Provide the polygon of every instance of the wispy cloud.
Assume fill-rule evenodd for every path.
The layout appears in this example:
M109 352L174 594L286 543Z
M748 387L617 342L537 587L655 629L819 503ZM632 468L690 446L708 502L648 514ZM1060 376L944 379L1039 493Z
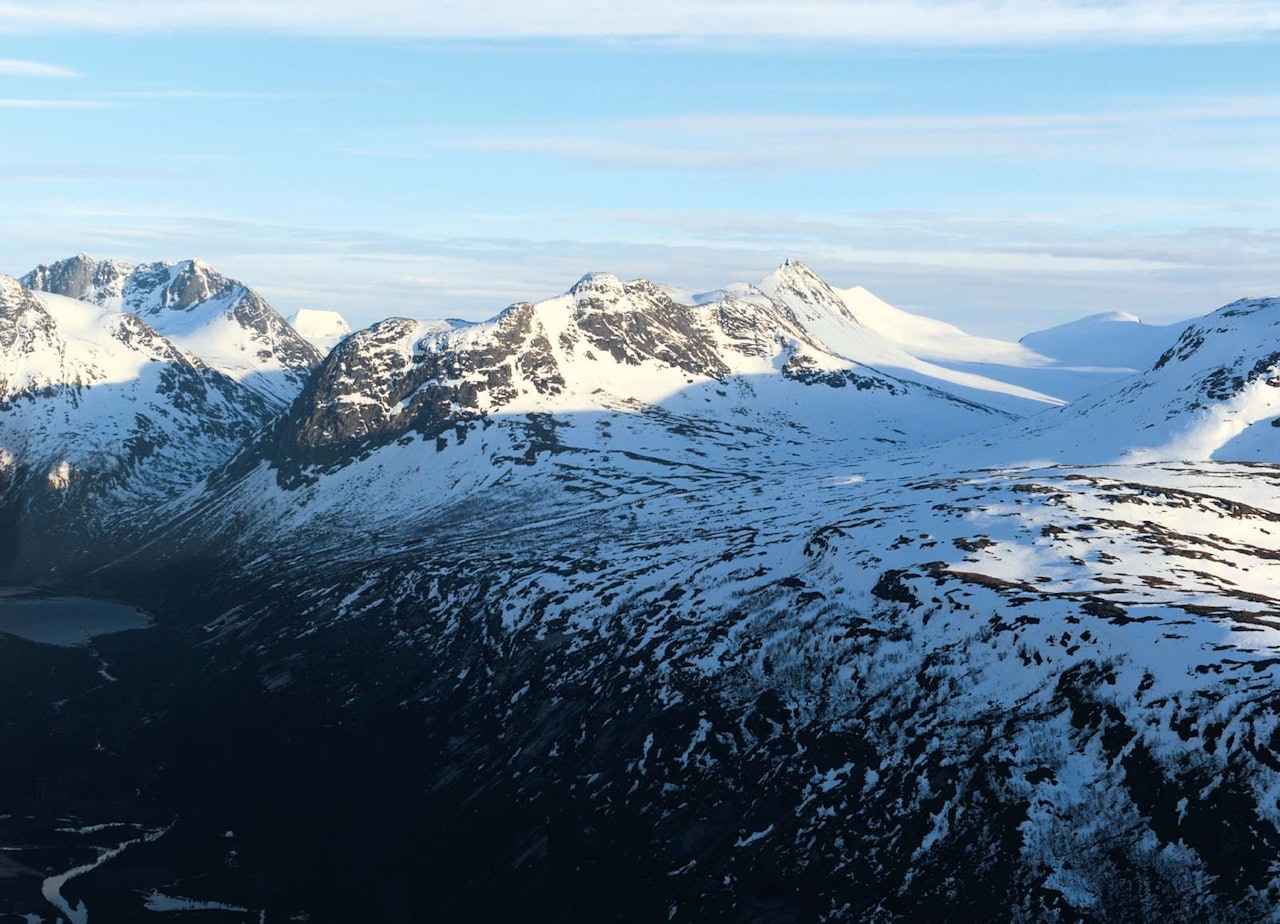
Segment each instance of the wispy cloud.
M341 146L334 148L335 152L354 156L378 159L405 160L414 160L423 159L431 155L425 152L390 150L370 149Z
M196 89L160 89L156 90L119 91L104 92L97 95L105 98L125 100L155 100L190 99L244 101L261 100L315 100L353 98L353 93L325 92L249 91L239 91Z
M166 170L146 168L72 164L68 165L51 165L0 167L0 179L28 182L53 182L119 180L164 181L185 178L184 174Z
M1280 172L1280 160L1273 155L1280 142L1280 97L1235 97L1186 100L1178 104L1118 111L853 117L813 115L704 114L655 119L608 120L573 126L545 134L508 134L454 140L449 146L466 150L509 152L578 160L606 167L706 170L859 169L890 158L976 158L998 160L1066 157L1129 163L1136 160L1155 166L1233 169L1266 172Z
M106 101L75 99L6 98L0 98L0 109L60 109L64 110L77 109L98 109L113 108L115 104Z
M602 0L439 0L430 4L401 0L368 0L356 5L344 0L142 0L124 4L109 0L7 0L0 2L0 31L17 32L84 30L127 32L159 32L192 27L313 34L480 39L538 38L663 39L679 46L685 41L703 39L786 39L944 46L986 46L1088 42L1198 42L1245 41L1280 32L1280 8L1271 0L860 0L799 0L789 3L749 0L662 0L628 4Z
M39 62L7 58L0 58L0 76L11 76L22 77L63 79L81 77L79 73L67 67Z

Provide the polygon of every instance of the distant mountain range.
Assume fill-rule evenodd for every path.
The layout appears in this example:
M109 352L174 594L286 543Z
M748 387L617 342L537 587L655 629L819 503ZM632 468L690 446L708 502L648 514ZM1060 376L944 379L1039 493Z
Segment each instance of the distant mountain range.
M3 282L0 322L13 329L2 390L9 412L0 419L10 497L82 523L80 545L102 538L94 517L136 519L133 507L175 497L218 469L284 410L271 438L290 442L294 458L278 460L285 469L415 435L442 443L459 442L481 421L509 434L508 453L522 452L530 415L590 412L615 416L608 439L638 438L638 449L668 451L697 430L710 440L704 452L800 457L866 455L967 433L1074 398L1148 362L1153 342L1173 341L1176 331L1101 316L1028 337L1020 344L970 337L952 326L896 310L862 289L834 290L804 266L791 260L758 286L734 285L679 306L659 286L599 274L585 277L562 298L511 307L487 324L392 319L350 336L349 325L336 311L300 311L288 323L251 289L196 260L135 266L80 254ZM1106 332L1105 361L1088 361L1082 345L1104 323L1125 333ZM280 453L259 445L250 452Z
M793 260L760 282L687 297L653 283L591 273L555 299L512 305L485 323L393 318L354 332L333 312L301 312L287 323L250 289L196 261L135 267L79 256L0 283L0 457L13 579L44 581L146 605L187 640L215 701L230 677L318 742L345 740L359 715L371 753L396 750L389 770L322 762L310 771L318 791L344 792L346 772L381 781L385 799L363 800L307 845L327 862L361 849L363 886L394 880L408 921L469 907L579 920L1270 920L1280 913L1280 428L1280 299L1241 300L1194 321L1160 327L1105 313L1005 343L891 307L863 289L835 289ZM349 921L358 901L313 869L288 865L263 846L252 875L276 882L288 912Z

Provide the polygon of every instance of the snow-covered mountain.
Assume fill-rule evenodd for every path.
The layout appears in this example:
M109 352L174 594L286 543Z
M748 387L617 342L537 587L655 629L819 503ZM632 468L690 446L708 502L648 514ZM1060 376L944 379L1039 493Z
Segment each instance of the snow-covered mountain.
M83 543L126 522L141 510L180 493L224 461L270 417L274 408L258 393L181 350L136 315L108 310L93 304L27 289L14 278L0 276L0 460L8 508L24 525L8 524L20 538L56 522ZM76 555L74 548L63 548L68 560Z
M20 560L32 559L42 542L62 546L64 565L135 523L140 527L154 506L185 491L224 462L296 396L321 355L253 291L197 261L132 266L116 261L95 261L84 254L33 270L21 282L5 276L0 283L0 322L6 330L0 364L0 447L6 475L3 496L11 531L22 548L9 550Z
M42 265L21 278L24 286L92 303L102 308L136 315L184 351L262 395L268 401L281 406L293 399L321 357L317 348L297 333L261 296L238 281L227 278L199 260L132 266L114 261L96 261L84 254L49 265Z
M824 350L860 322L812 293L738 289L683 314L648 285L595 276L552 302L521 306L465 332L426 322L388 321L343 341L272 433L223 470L121 573L177 571L188 558L221 555L223 602L202 626L216 662L241 664L249 651L262 684L325 714L396 709L450 743L426 775L430 792L470 808L450 836L490 851L467 854L471 880L425 885L415 907L431 912L441 891L480 902L501 883L553 902L535 886L565 862L592 870L606 856L643 870L644 892L668 919L1100 920L1270 920L1280 913L1280 724L1276 717L1280 639L1280 482L1273 467L1187 460L1192 443L1165 441L1161 461L1090 466L1091 442L1039 466L1025 461L1038 436L1025 421L903 452L851 438L784 452L752 418L711 429L751 399L780 414L789 404L845 394L852 431L881 421L860 418L858 399L912 386ZM1040 430L1075 425L1112 449L1142 443L1137 421L1154 412L1168 429L1271 399L1273 300L1233 304L1191 326L1151 370L1077 408L1050 409L1032 419ZM632 368L671 417L640 424L651 404L618 402ZM905 407L939 420L958 413L955 399L930 388ZM606 832L597 841L559 840L561 810ZM822 384L830 374L880 376L886 387ZM735 397L700 419L691 409L720 388ZM783 374L796 355L812 356L817 378ZM751 375L752 398L733 392L734 377ZM663 396L682 380L697 402ZM773 367L778 393L758 387Z
M1070 402L1148 367L1176 340L1186 323L1161 326L1144 324L1135 316L1118 312L1099 314L1027 335L1015 342L971 336L950 324L908 313L886 303L860 287L836 291L862 323L894 342L910 354L952 370L980 375Z
M1147 369L1181 334L1190 321L1166 325L1146 325L1138 316L1125 312L1106 312L1088 316L1059 326L1031 333L1020 339L1019 344L1053 359L1060 365L1081 368L1107 367L1137 371Z
M997 434L972 440L967 451L974 464L1051 459L1066 462L1198 461L1203 460L1280 463L1280 346L1275 337L1280 325L1280 299L1242 299L1204 317L1175 327L1181 333L1144 371L1115 382L1074 403ZM1134 322L1092 320L1086 326L1114 323L1127 328ZM1150 355L1149 347L1134 355Z
M385 894L401 920L457 916L662 920L1280 920L1280 539L1280 489L1272 421L1280 417L1280 300L1245 300L1167 333L1129 334L1138 322L1108 316L1008 344L892 308L863 290L836 290L792 260L758 285L735 285L680 303L658 285L592 273L556 299L514 305L484 324L390 318L342 338L266 426L221 443L193 430L224 462L188 492L158 482L145 533L109 550L80 588L149 606L188 647L189 669L110 700L64 699L58 721L148 741L140 756L113 757L112 774L183 821L166 846L121 873L111 909L141 906L140 888L197 881L234 830L240 885L285 918L366 920L368 896ZM0 444L31 460L67 415L66 445L107 452L123 438L78 409L118 379L141 416L183 428L260 394L205 366L125 307L141 285L132 268L97 264L43 270L42 285L81 293L78 302L4 283L0 331L5 393ZM165 268L162 305L207 304L210 273ZM176 439L118 465L127 485L178 458ZM199 380L208 393L187 417L167 405ZM1080 352L1108 324L1123 328L1116 351ZM183 387L166 390L150 378L182 363ZM230 891L208 907L259 907ZM1065 406L1054 382L1093 393ZM193 725L218 731L192 748ZM25 470L49 482L45 460Z
M81 300L106 308L121 308L124 288L134 269L134 265L114 260L97 260L82 252L76 256L38 267L22 277L23 284L30 288Z
M896 343L904 350L920 359L938 362L949 361L983 363L1016 367L1043 363L1046 359L1019 343L972 336L954 325L942 321L908 312L889 304L859 285L853 288L833 290L863 326Z
M868 456L929 443L1018 419L1012 411L978 403L984 396L1008 407L1046 407L1049 401L973 376L960 376L910 357L873 333L863 332L833 292L806 268L791 263L782 270L788 288L774 299L757 287L739 287L692 307L675 303L657 285L600 274L585 276L562 297L511 306L491 322L458 328L446 322L390 319L346 337L324 361L296 402L271 430L218 475L197 516L204 522L245 523L255 531L306 529L333 532L357 516L365 529L405 528L473 498L480 504L492 484L529 484L532 491L547 478L574 482L585 476L584 492L616 491L621 483L658 484L680 472L751 481L769 470ZM251 518L238 513L241 504L256 508ZM840 353L827 345L839 335Z
M318 349L322 354L326 354L344 338L351 333L351 328L346 320L339 312L313 309L303 309L296 312L287 319L297 333Z

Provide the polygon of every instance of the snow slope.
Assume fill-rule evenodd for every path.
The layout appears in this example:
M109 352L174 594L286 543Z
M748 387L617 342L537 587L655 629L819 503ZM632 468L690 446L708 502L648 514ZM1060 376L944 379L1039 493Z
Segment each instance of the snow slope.
M1025 336L1018 343L972 336L949 324L897 309L858 286L852 289L835 290L859 321L893 342L911 355L955 371L992 379L1071 402L1151 365L1157 357L1175 341L1188 322L1164 326L1143 325L1136 316L1120 313L1100 314Z
M1124 312L1110 312L1091 315L1059 326L1025 335L1018 344L1054 359L1060 365L1079 367L1107 367L1137 371L1149 368L1164 351L1176 341L1190 321L1166 325L1146 325L1137 316Z
M973 336L950 324L895 308L861 286L845 289L833 289L859 322L918 358L929 361L959 361L1011 366L1026 366L1042 364L1047 360L1027 346L1017 343Z
M1280 463L1280 354L1280 299L1249 299L1236 302L1183 326L1181 336L1144 371L1119 381L1085 399L989 439L974 440L966 450L972 460L1004 461L1049 459L1076 462L1225 460Z
M133 566L160 570L209 544L232 551L236 602L204 628L231 665L251 654L259 675L318 704L325 677L341 671L340 708L446 709L462 728L485 727L482 743L459 737L455 748L477 748L458 798L473 807L498 777L519 777L525 798L582 799L604 820L627 805L644 821L631 836L661 859L657 888L677 920L710 920L769 896L768 911L816 908L840 920L1273 920L1280 906L1273 884L1280 841L1280 725L1277 714L1280 589L1280 481L1270 469L1212 463L958 471L956 456L869 457L842 464L806 458L764 469L699 466L693 460L595 456L546 440L521 467L494 471L485 452L398 442L291 489L255 471L172 526ZM420 466L409 489L391 454ZM510 834L517 845L543 833L535 826ZM389 691L381 690L389 663L402 665ZM211 538L208 525L231 521L225 535ZM488 472L484 485L448 480ZM449 786L449 770L419 784Z
M895 337L885 336L861 319L854 306L869 309L873 299L865 297L855 298L852 305L816 275L810 268L796 260L787 260L776 272L761 282L758 288L762 293L789 308L808 332L835 354L874 368L930 382L962 396L1020 414L1031 413L1063 402L1056 397L981 374L955 370L920 358L908 350L913 334L925 326L925 319L916 318L904 324L906 313L900 313ZM889 306L880 303L880 312L871 312L885 326Z

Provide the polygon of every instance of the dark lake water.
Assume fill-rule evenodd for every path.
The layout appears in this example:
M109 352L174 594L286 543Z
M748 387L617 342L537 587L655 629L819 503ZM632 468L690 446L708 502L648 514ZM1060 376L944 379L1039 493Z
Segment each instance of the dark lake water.
M144 612L123 604L77 597L55 596L15 589L0 589L0 633L15 635L31 641L67 647L87 644L95 636L148 627L152 621Z

